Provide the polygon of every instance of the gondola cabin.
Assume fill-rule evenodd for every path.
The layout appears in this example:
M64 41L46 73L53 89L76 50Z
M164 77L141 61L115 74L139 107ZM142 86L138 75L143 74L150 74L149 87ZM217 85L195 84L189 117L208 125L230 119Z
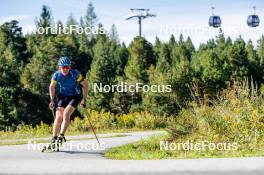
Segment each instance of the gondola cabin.
M221 26L221 18L218 16L212 15L214 16L210 16L209 21L209 26L212 27L217 28Z
M259 26L260 20L258 16L257 14L256 16L255 10L256 12L256 8L254 5L253 10L254 8L254 13L253 14L248 16L247 21L248 26L251 27L255 27Z

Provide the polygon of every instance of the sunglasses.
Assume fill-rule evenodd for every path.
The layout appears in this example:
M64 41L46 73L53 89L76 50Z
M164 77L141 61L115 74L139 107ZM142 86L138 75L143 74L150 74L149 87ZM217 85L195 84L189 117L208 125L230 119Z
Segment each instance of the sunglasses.
M63 66L60 68L65 69L70 69L70 66Z

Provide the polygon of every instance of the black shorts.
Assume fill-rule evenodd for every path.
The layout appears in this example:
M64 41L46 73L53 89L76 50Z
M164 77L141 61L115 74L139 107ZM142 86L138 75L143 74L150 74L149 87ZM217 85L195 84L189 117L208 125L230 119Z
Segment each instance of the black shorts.
M83 96L82 94L79 94L71 96L66 96L60 93L57 96L57 107L61 107L65 108L68 105L70 105L76 108L80 102L82 100Z

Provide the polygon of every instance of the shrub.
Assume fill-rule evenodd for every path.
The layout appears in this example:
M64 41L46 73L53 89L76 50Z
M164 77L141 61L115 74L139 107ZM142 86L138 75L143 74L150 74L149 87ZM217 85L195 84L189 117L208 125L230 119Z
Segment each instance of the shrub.
M173 140L181 139L186 137L194 139L203 137L215 141L223 140L228 141L234 141L240 143L250 142L254 141L256 142L264 136L264 101L261 95L258 95L253 87L249 88L249 86L239 84L223 91L218 100L213 101L211 106L203 105L191 104L189 108L183 109L175 119L169 123L168 130Z

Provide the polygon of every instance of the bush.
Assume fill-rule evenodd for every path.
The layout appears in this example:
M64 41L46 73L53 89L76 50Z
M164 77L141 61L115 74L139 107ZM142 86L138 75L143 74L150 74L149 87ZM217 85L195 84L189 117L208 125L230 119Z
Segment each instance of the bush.
M138 128L141 129L151 129L162 128L166 127L167 122L169 118L164 116L157 116L144 112L136 112L127 114L115 115L109 112L105 112L103 111L99 112L94 110L86 109L88 110L83 111L84 118L85 119L81 120L77 117L71 124L69 129L75 131L85 131L89 130L90 126L89 121L90 120L95 128L98 130L120 129Z
M249 87L248 85L241 84L235 85L231 88L224 90L218 100L212 101L213 105L203 105L191 104L190 107L181 111L175 120L170 122L168 129L172 140L182 139L186 138L191 139L201 138L202 137L216 142L221 140L240 143L242 144L246 143L255 142L262 139L264 135L264 101L262 95L258 95L254 87Z
M177 116L170 120L167 129L170 135L158 136L142 141L114 148L106 152L106 157L117 159L155 159L190 158L226 157L249 157L264 156L264 101L262 93L259 94L254 86L248 87L250 86L246 83L242 84L235 84L234 86L223 91L219 98L206 104L192 102L189 107L181 110ZM148 122L150 127L152 124L153 117L149 120L143 117L143 125ZM166 144L173 146L164 146L164 150L161 150L161 141L167 141ZM210 148L205 145L209 143L213 145L223 145L219 147ZM205 147L202 146L202 142L204 142Z
M167 122L167 117L163 116L158 116L143 112L139 113L135 112L137 113L131 114L134 115L135 121L135 125L137 128L148 129L152 129L165 127Z
M50 136L51 134L52 128L53 127L42 122L38 125L35 126L37 127L32 127L32 125L24 125L22 124L17 126L17 130L15 131L1 131L0 134L0 138L3 139L15 139L28 138L32 138L43 137Z

